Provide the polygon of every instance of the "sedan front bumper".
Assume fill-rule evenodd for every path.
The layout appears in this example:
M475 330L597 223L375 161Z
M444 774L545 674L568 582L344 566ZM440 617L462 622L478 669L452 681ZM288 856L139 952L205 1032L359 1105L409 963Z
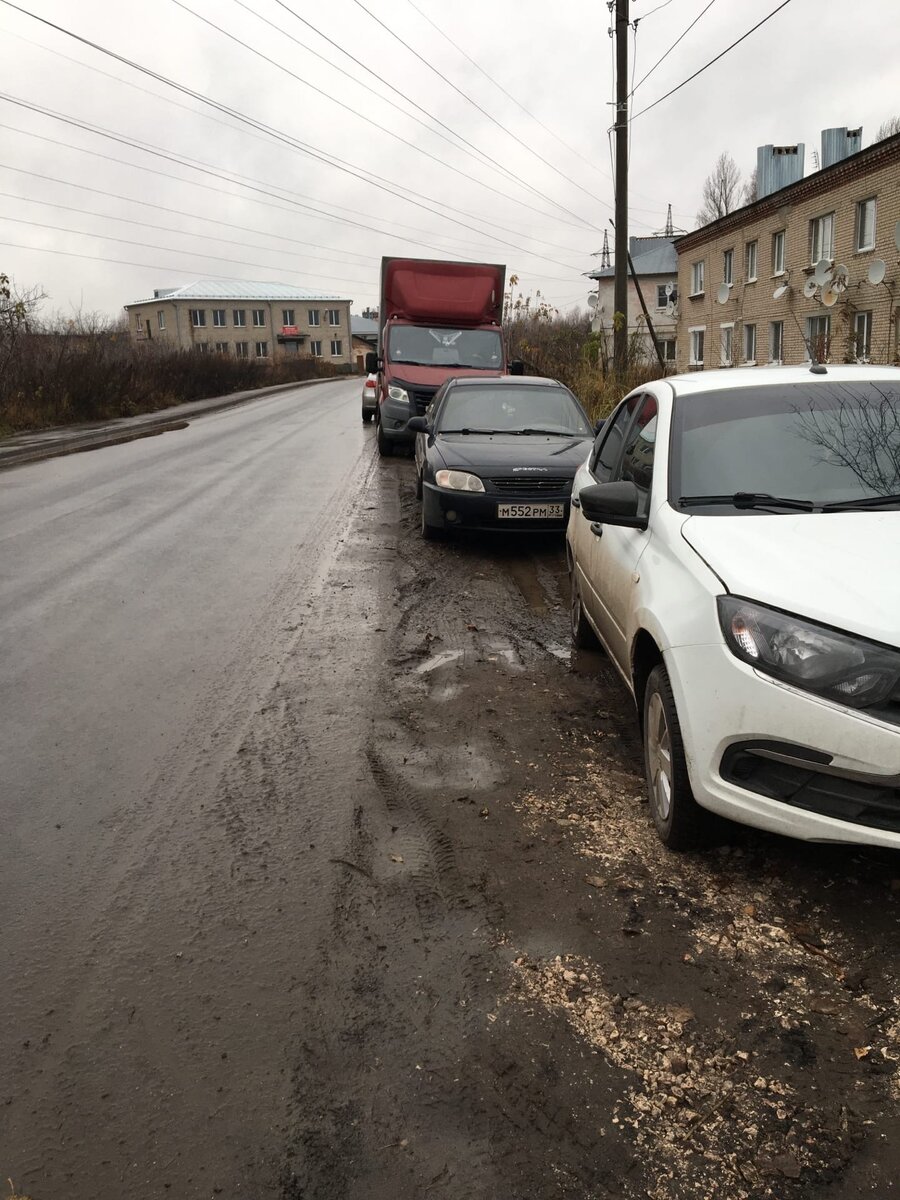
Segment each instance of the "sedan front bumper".
M504 494L492 491L481 493L460 491L439 487L433 483L423 481L423 493L424 517L427 524L437 528L513 532L563 532L568 522L570 507L570 492L551 494ZM555 516L499 516L501 509L544 511L551 508L559 513Z

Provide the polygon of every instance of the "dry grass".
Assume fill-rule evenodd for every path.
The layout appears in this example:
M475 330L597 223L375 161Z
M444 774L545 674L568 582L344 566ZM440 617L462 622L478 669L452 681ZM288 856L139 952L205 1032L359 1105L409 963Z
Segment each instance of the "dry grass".
M4 1198L4 1200L30 1200L32 1198L17 1192L11 1179L7 1179L7 1183L10 1189L9 1197Z

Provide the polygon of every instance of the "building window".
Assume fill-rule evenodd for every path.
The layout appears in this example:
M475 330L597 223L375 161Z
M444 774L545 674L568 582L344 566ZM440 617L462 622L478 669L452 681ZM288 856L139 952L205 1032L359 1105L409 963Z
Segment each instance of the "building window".
M726 367L733 366L733 324L720 325L721 341L721 366Z
M855 245L857 251L865 251L874 249L875 243L876 208L876 199L872 197L858 202L856 209L856 238Z
M335 327L340 326L340 314L339 310L326 310L326 318L330 326Z
M255 344L255 352L257 358L264 358L268 357L268 343L265 341L257 341Z
M330 344L331 346L331 357L338 357L342 355L342 341L339 339L332 339Z
M704 364L704 353L705 327L695 327L689 329L690 339L690 354L689 365L694 368L702 368Z
M782 230L774 233L772 237L772 275L778 275L783 274L785 270L785 243L786 231Z
M855 361L864 363L869 362L871 350L872 324L872 311L859 311L854 314L853 323L853 350Z
M747 243L746 248L745 277L746 282L753 282L757 280L758 250L758 241L754 240Z
M669 298L666 293L666 285L657 285L657 302L656 306L658 310L664 310L668 303Z
M213 327L225 327L226 323L226 310L222 309L215 309L213 312Z
M142 317L140 313L136 313L135 316L135 326L136 330L139 334L143 332L143 326Z
M723 282L729 286L733 285L733 267L734 253L733 249L728 249L723 252Z
M807 352L815 356L815 360L820 363L828 361L830 352L830 314L807 317Z
M249 343L245 341L240 341L235 344L235 351L236 357L245 359L249 357Z
M254 309L252 312L252 316L253 326L258 328L266 326L266 313L264 309Z
M810 263L814 265L822 259L832 260L834 251L834 213L830 213L814 219L810 222Z
M702 295L704 291L705 261L701 260L692 264L691 269L691 295Z
M233 323L235 327L246 327L246 310L233 310Z
M755 363L757 350L757 328L755 324L746 324L743 329L744 347L744 360L748 363Z
M210 347L207 341L195 343L194 348L197 353L202 354L208 354L210 351Z
M783 321L775 321L770 323L769 330L769 359L772 364L781 364L783 360L783 345L784 325Z
M322 344L321 340L310 340L310 355L313 357L322 357Z
M308 310L308 322L309 326L314 327L319 326L320 322L320 314L319 310L315 309L313 310Z
M195 309L190 309L190 315L191 323L194 328L201 328L206 326L206 314L205 310Z
M291 309L282 310L282 322L283 326L291 327L296 325L295 318L295 310Z
M215 343L215 347L216 353L221 354L228 354L229 350L229 343L224 341L220 341Z
M158 329L161 331L166 331L166 319L164 311L158 311L157 316Z
M664 360L668 363L673 363L676 359L676 339L661 339L659 343Z

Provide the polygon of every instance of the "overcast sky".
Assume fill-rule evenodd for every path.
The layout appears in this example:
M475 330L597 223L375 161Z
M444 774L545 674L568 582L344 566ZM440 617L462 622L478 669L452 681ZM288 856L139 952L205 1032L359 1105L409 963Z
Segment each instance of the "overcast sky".
M503 261L526 294L538 291L565 311L585 302L586 280L613 211L609 134L613 80L609 9L594 0L330 0L151 0L17 0L19 6L271 129L262 132L12 8L0 1L0 268L22 289L40 284L49 297L44 311L120 313L122 304L205 277L279 281L351 298L355 313L377 302L379 260L386 253ZM866 146L882 121L899 112L900 27L895 0L794 1L703 75L632 123L631 234L661 230L669 202L677 225L693 228L703 181L721 150L728 150L748 176L759 144L807 143L807 173L823 127L861 125ZM632 0L635 113L681 82L775 8L779 0L717 0L644 83L642 78L708 4L708 0ZM108 136L65 123L60 117L102 128ZM53 110L58 116L35 112L12 100Z

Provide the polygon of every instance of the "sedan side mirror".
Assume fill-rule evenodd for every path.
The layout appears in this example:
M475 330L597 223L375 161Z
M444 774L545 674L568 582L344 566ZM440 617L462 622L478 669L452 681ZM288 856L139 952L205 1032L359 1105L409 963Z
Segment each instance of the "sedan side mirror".
M581 511L587 520L604 524L645 530L648 525L648 517L639 515L641 504L641 494L633 481L621 481L609 483L595 484L579 489L578 497L581 503Z
M378 369L378 356L376 352L371 351L366 353L365 360L365 366L367 373L375 373Z
M428 433L430 429L426 416L415 416L408 420L406 426L406 431L417 433Z

